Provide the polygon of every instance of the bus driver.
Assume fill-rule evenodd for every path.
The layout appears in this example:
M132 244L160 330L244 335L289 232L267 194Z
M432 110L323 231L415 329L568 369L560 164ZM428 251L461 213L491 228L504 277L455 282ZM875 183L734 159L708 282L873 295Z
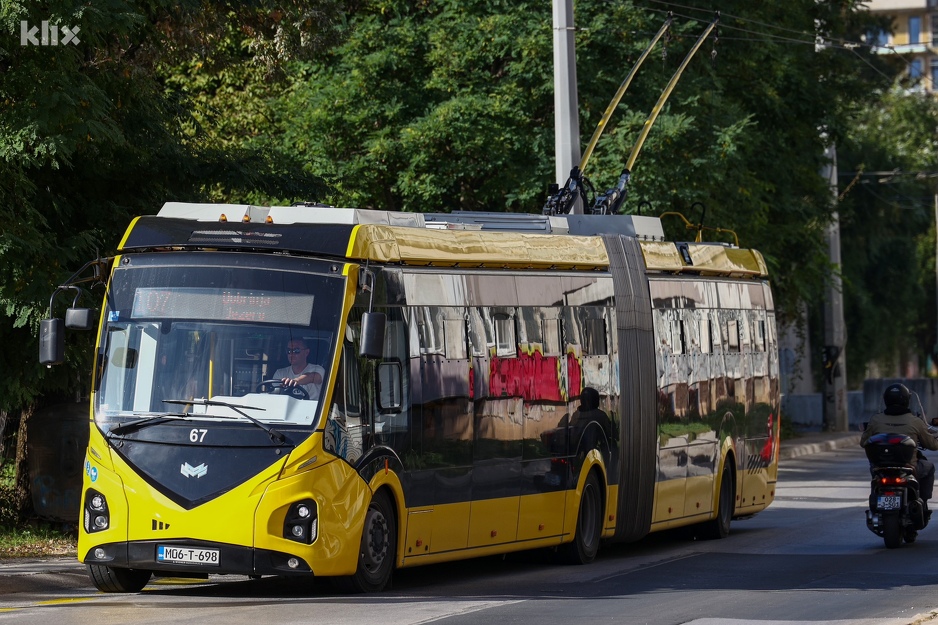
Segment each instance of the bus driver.
M301 386L307 391L310 399L318 399L325 371L323 367L308 362L309 348L304 339L291 339L288 343L286 352L289 365L279 369L274 373L273 378L278 379L286 386Z

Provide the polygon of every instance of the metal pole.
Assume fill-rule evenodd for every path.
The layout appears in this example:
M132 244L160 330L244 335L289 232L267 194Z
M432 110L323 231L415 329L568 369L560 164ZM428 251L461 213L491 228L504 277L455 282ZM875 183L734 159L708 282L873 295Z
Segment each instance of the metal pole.
M827 228L826 233L831 274L825 298L824 321L824 409L823 430L828 431L847 431L849 427L846 393L846 367L844 350L846 341L842 292L839 217L836 207L838 196L836 147L831 143L825 150L825 155L830 163L823 168L823 174L829 182L835 207L831 223Z
M645 122L638 138L632 149L625 166L625 170L632 171L635 161L652 126L688 64L704 41L717 25L720 18L716 17L697 40L694 45L670 80L665 89L660 95L651 113Z
M593 135L590 140L579 164L580 171L584 172L594 149L606 126L612 114L618 105L626 90L631 83L635 75L657 42L663 37L670 27L673 20L669 13L668 18L650 42L620 86L603 115Z
M572 169L580 160L580 143L578 117L578 104L575 53L575 35L573 11L573 0L553 0L554 89L555 93L555 145L556 179L559 185L564 185ZM572 212L582 212L582 207L578 201Z

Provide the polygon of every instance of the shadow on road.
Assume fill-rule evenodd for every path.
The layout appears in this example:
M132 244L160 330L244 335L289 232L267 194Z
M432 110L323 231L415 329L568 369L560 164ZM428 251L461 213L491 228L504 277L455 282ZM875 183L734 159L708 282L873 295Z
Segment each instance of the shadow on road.
M679 531L653 535L633 545L611 545L604 549L595 564L584 567L557 565L549 551L524 552L503 557L491 557L396 571L393 588L380 595L340 595L328 580L300 578L235 579L190 587L162 586L158 579L145 592L210 599L227 597L254 598L259 605L275 599L327 600L331 603L342 602L386 604L396 601L431 600L435 597L527 600L537 599L621 597L675 591L745 590L752 591L840 590L860 591L934 585L935 579L915 573L883 576L883 570L901 570L910 557L932 561L938 559L938 543L927 540L892 551L872 544L868 552L845 555L817 554L755 554L719 552L719 545L732 544L733 536L725 541L700 543L703 549L688 554ZM653 557L648 565L628 566L635 557ZM802 571L798 584L791 584L791 571ZM740 535L764 530L733 530Z

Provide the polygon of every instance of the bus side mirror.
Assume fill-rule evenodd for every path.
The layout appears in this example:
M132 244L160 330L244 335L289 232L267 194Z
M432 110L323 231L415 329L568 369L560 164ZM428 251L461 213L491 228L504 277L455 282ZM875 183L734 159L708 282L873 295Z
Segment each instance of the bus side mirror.
M386 315L382 313L369 312L363 314L361 326L361 341L359 355L366 358L375 359L383 358L383 354L386 320Z
M93 326L93 310L86 308L77 308L73 307L66 310L65 323L65 327L69 329L82 330L90 330Z
M40 364L50 366L60 364L64 361L64 321L61 319L53 318L51 319L43 319L40 323L40 351L39 358Z

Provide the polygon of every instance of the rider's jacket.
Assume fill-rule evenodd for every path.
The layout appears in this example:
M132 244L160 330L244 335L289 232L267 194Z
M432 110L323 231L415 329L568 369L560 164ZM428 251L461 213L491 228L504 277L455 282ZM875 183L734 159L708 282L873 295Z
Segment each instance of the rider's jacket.
M924 420L907 409L901 408L887 407L885 411L874 415L869 422L867 427L861 436L860 445L863 446L872 435L882 433L893 433L907 435L914 439L919 446L931 450L938 450L938 440L930 433Z

